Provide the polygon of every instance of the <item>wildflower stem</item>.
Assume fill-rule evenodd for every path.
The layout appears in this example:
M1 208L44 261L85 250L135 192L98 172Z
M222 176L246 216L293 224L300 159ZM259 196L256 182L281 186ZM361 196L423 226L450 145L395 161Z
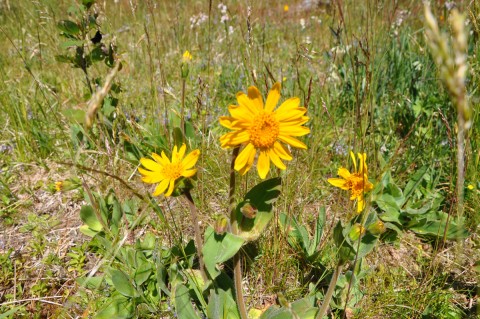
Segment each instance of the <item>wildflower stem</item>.
M338 278L343 268L343 264L339 261L331 279L329 286L327 291L320 309L316 317L316 319L322 319L323 317L326 313L329 306L329 304L333 295L334 289L335 289Z
M186 139L185 134L185 121L184 117L185 103L186 79L184 78L182 78L182 95L181 114L181 120L180 124L182 135L183 142L185 142Z
M242 280L241 257L240 252L238 252L233 256L234 270L234 281L235 287L236 299L240 314L241 319L248 319L243 295L242 286ZM235 207L235 201L234 197L235 193L235 172L234 168L236 159L239 153L239 147L235 147L232 153L232 157L230 175L229 203L230 215L230 222L231 230L232 234L237 235L238 233L238 221L236 220Z
M187 199L189 207L191 214L190 214L194 228L195 238L195 244L199 260L201 275L205 283L208 279L205 271L205 266L203 258L203 246L202 239L198 222L198 213L193 199L191 195L190 190L187 189L184 194Z

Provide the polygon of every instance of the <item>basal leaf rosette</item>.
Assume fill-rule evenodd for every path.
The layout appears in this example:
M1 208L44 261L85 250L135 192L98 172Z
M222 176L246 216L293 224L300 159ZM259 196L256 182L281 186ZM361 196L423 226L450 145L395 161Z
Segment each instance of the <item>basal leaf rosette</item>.
M285 101L276 109L280 97L281 83L275 83L268 95L265 104L261 94L255 86L249 87L247 94L240 92L236 94L238 105L229 105L230 116L220 116L220 124L233 131L222 136L220 140L222 148L232 148L244 146L235 161L234 169L243 174L247 173L253 165L258 152L257 169L260 179L265 179L270 169L270 162L282 170L286 169L285 161L293 160L289 150L284 144L297 148L307 149L306 145L296 138L310 133L310 128L303 126L309 119L305 114L307 110L300 106L300 99L296 97L290 98Z

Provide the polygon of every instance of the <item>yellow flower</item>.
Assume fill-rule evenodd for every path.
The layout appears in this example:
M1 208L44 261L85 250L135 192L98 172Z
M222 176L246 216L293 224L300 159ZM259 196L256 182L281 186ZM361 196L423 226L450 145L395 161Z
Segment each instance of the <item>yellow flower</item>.
M289 10L289 6L288 5L284 5L284 12L288 12Z
M475 187L471 184L470 184L466 187L470 190L473 190L474 188Z
M350 173L346 168L340 167L337 174L343 178L329 178L328 181L331 184L342 189L351 191L351 195L350 200L357 200L357 213L360 213L365 207L365 203L364 194L372 190L374 185L368 181L368 175L366 161L366 153L357 153L360 164L359 163L359 168L357 171L357 161L353 152L350 152L350 155L353 161L354 165L354 172Z
M186 50L183 54L182 58L182 62L185 63L187 63L191 61L192 60L192 56L188 50Z
M245 146L236 159L234 168L242 174L247 173L252 166L258 150L257 170L261 179L265 178L270 168L270 161L280 169L287 169L282 160L291 161L292 157L290 152L280 141L297 148L307 149L306 145L293 136L302 136L310 133L310 129L302 125L310 119L305 114L307 110L300 106L300 99L296 97L288 99L281 104L278 108L274 110L280 98L281 83L275 83L268 95L264 106L263 99L258 89L254 86L248 87L248 95L242 92L237 93L237 100L239 105L229 105L230 116L220 116L220 124L233 131L222 136L220 140L222 148Z
M200 151L197 149L193 151L184 158L186 150L186 145L184 144L180 147L179 151L175 145L172 154L172 161L167 157L163 151L160 155L152 153L153 160L145 158L140 159L141 164L147 169L137 168L142 176L142 180L143 182L152 184L159 183L154 191L153 196L158 196L164 192L167 197L172 194L176 180L182 177L188 178L194 176L197 170L193 169L200 155Z
M55 183L55 188L57 192L58 192L62 191L63 187L63 183L62 181L58 181L56 182Z

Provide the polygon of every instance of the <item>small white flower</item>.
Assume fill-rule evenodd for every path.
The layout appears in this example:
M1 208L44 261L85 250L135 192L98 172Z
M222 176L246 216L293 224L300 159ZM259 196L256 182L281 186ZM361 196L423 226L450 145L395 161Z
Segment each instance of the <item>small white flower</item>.
M302 30L305 29L305 19L301 18L300 21L300 23Z

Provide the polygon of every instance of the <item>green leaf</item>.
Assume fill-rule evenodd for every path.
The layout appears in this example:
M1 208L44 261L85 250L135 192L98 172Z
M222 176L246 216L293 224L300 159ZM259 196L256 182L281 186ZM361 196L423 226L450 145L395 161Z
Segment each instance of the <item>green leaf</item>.
M323 232L323 229L325 225L326 219L326 212L325 207L321 207L317 218L317 222L315 228L315 235L308 250L308 252L310 256L314 254L321 240Z
M315 303L315 299L314 295L309 297L304 298L294 301L291 305L291 311L295 314L297 318L308 319L314 319L318 310L318 308L314 307Z
M226 233L222 235L218 235L214 232L213 228L209 226L205 232L205 243L202 250L206 269L213 279L221 273L216 266L219 263L225 262L234 256L239 250L245 241L243 238L234 235L230 233Z
M0 319L2 319L7 318L15 313L22 308L23 308L23 306L19 306L14 308L13 308L2 314L0 314Z
M83 124L85 119L85 111L80 109L66 109L61 111L61 112L70 122L74 123L78 123Z
M95 231L91 229L90 229L88 225L81 225L79 229L81 233L82 233L87 236L92 237L96 236L99 233Z
M177 284L175 291L175 307L178 317L184 319L195 319L200 318L193 308L190 298L189 291L186 286L182 284Z
M295 216L289 217L284 213L280 213L280 224L283 230L287 236L287 240L291 247L297 250L302 250L304 255L309 256L309 252L308 252L307 248L311 246L310 241L309 235L306 229L303 225L299 225L298 221L296 220Z
M121 219L123 215L123 211L121 206L117 198L113 194L112 198L113 202L112 203L112 214L111 218L110 225L114 234L118 233L118 230L120 225Z
M308 319L314 319L318 311L318 308L314 307L315 296L311 296L296 301L291 303L290 307L284 307L272 306L267 309L262 315L259 319L293 319L297 318Z
M234 298L231 290L227 291L220 289L211 289L210 292L209 302L207 308L207 317L210 319L232 319L241 318L238 309L237 305Z
M117 295L111 299L111 301L106 304L99 313L92 318L97 319L110 319L114 318L119 319L123 319L132 318L134 314L134 306L133 302L129 299L121 295Z
M360 244L358 248L358 259L362 258L372 251L376 244L378 240L378 237L371 235L373 234L367 233L361 239ZM353 245L354 249L357 250L357 243L356 241Z
M57 24L57 28L61 31L68 35L75 35L80 33L80 28L75 22L68 20L62 20Z
M447 224L447 220L448 214L441 212L436 212L437 217L433 221L431 218L431 214L429 214L424 218L417 220L415 225L407 227L418 235L442 238L444 235ZM463 219L459 225L454 219L450 219L446 233L446 239L450 240L463 239L468 237L469 233L464 227Z
M423 166L414 174L407 184L404 190L404 196L406 201L409 200L410 196L412 195L414 191L421 183L428 169L428 166Z
M111 272L112 282L116 290L123 295L127 297L135 297L135 289L131 283L127 275L121 271L119 270L112 269Z
M83 46L84 42L83 40L69 40L64 42L63 41L60 45L61 50L62 49L66 49L72 47L78 47Z
M83 205L80 212L80 217L83 222L92 230L96 232L102 231L103 227L99 220L98 220L96 215L92 206L88 205Z
M239 236L243 237L246 241L252 241L258 238L266 227L273 216L271 212L273 202L277 199L280 194L281 178L274 178L262 182L252 188L246 195L243 202L236 206L236 218L239 228ZM251 219L242 217L241 208L247 203L253 205L258 210L255 218Z
M274 305L275 306L270 306L262 315L259 319L293 319L293 316L289 309L279 307Z
M104 276L97 276L93 277L81 277L76 279L77 283L82 286L86 288L91 290L95 290L99 288L101 285L104 279Z
M137 266L134 276L134 280L137 286L143 285L142 284L146 281L147 281L150 276L152 272L152 265L147 261L145 260Z

